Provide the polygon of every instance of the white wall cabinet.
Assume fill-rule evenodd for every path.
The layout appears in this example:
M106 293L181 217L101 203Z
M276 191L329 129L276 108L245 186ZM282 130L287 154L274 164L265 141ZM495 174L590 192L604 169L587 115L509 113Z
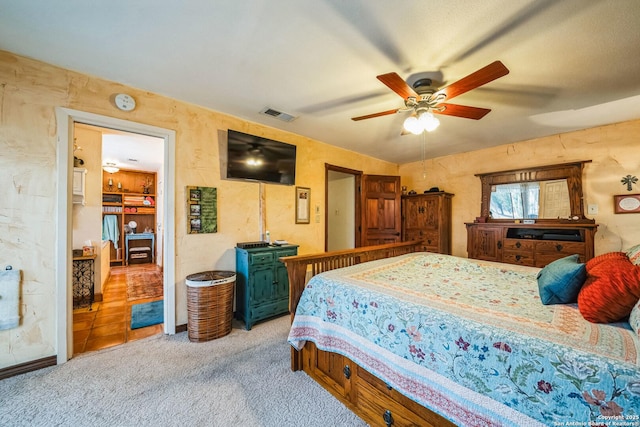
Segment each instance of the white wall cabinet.
M73 177L73 204L78 204L85 205L86 176L87 171L86 168L74 168Z

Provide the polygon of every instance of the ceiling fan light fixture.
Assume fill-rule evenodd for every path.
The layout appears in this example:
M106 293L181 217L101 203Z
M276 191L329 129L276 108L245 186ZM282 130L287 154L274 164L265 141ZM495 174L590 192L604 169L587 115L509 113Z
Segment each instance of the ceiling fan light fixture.
M434 130L439 126L440 122L431 112L425 112L419 116L418 120L422 128L428 132L432 132Z
M413 115L409 117L405 120L403 125L405 130L414 134L418 135L424 132L424 131L431 132L439 126L440 122L431 112L423 112L417 117Z
M115 173L119 171L119 167L117 167L115 163L109 162L108 162L102 167L104 171L111 174Z
M422 133L423 129L423 128L417 117L416 117L412 115L406 119L405 120L403 124L404 129L409 132L416 135Z

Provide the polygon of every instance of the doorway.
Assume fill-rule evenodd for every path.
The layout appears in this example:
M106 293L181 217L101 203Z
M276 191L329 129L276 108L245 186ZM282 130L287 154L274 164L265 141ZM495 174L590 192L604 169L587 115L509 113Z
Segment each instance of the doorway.
M57 296L56 294L57 320L57 364L65 363L73 353L72 254L73 239L72 226L72 208L74 124L80 123L160 138L163 140L163 154L165 161L162 169L164 179L158 191L163 193L164 201L162 215L163 219L161 251L164 257L162 276L164 301L163 307L164 321L163 332L167 334L175 334L175 216L173 210L168 207L175 205L175 131L123 120L65 108L56 108L58 138L57 157L57 175L59 184L57 191L57 223L56 272Z
M73 249L82 248L87 240L94 245L96 258L94 263L93 298L77 294L74 286L73 311L73 355L123 344L163 332L161 315L139 321L139 314L153 306L157 312L163 300L162 253L162 226L163 196L157 189L163 183L164 139L150 136L74 122L74 174L79 171L84 175L85 196L82 203L73 203L72 230ZM74 277L76 273L76 264L81 265L85 260L74 257ZM128 255L125 246L131 251Z
M325 163L325 193L326 197L325 204L325 222L326 226L325 233L325 251L330 251L350 249L360 246L361 217L360 208L360 191L362 172Z

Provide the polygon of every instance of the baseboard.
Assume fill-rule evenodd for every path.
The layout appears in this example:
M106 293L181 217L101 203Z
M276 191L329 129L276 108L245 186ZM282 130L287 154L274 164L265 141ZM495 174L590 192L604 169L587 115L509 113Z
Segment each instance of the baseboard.
M184 325L176 325L176 327L175 332L177 333L186 332L188 329L188 325L186 324L182 324Z
M51 356L5 368L0 369L0 380L2 380L13 376L18 375L37 370L51 366L57 365L57 356L53 355L55 356Z

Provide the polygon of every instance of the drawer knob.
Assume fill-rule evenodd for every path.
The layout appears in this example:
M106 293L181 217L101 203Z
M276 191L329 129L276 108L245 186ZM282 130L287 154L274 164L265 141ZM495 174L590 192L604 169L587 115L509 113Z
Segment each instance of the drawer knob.
M521 260L521 255L516 255L515 258L518 262L519 261Z
M517 247L515 248L520 248L521 247L521 243L520 242L516 242L515 246Z
M383 419L386 424L387 427L391 427L394 423L394 421L390 410L386 410L383 415Z
M562 251L563 247L561 244L557 244L556 247L557 251Z
M350 379L351 373L351 371L349 365L345 365L345 367L343 369L343 373L346 379Z

